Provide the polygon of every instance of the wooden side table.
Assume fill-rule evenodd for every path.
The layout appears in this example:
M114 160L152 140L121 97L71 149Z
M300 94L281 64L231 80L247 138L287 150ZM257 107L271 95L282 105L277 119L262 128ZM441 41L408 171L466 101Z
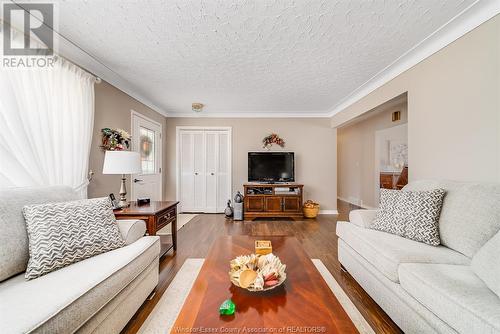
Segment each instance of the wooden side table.
M114 210L114 212L116 219L139 219L145 221L148 235L156 236L156 232L171 223L172 243L161 242L161 248L160 257L173 248L175 252L177 248L177 204L180 202L174 201L152 201L150 204L138 206L136 202L130 202L130 206L126 208Z

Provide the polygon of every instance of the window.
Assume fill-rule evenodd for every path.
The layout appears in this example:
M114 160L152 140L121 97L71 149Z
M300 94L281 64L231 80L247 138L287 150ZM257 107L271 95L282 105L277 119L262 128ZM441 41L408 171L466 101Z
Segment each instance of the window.
M154 131L141 126L140 127L140 152L142 168L142 174L152 174L156 173L156 169L155 138L155 133Z

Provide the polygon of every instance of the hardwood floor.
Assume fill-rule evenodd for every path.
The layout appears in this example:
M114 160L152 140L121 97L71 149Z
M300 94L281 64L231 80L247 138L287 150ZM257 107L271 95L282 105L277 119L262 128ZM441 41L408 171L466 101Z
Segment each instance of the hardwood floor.
M342 270L337 257L337 238L335 232L337 220L347 220L348 212L355 207L339 200L338 204L339 216L321 215L315 220L263 220L236 222L225 219L224 215L218 214L203 214L196 217L182 228L178 233L178 248L176 254L168 253L160 260L160 277L155 296L144 303L121 333L136 333L170 284L172 280L187 258L203 258L216 238L223 235L241 235L264 236L281 235L294 236L299 240L310 257L320 258L368 322L377 333L403 333L385 313L366 293L349 274Z

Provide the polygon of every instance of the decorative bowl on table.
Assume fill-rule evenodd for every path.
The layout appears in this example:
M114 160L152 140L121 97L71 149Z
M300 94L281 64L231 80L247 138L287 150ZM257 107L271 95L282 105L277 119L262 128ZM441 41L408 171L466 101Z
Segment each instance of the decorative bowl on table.
M230 268L229 276L231 281L234 285L249 291L265 291L273 289L281 285L286 279L286 265L282 264L279 258L271 253L266 255L262 255L252 254L239 256L230 261Z

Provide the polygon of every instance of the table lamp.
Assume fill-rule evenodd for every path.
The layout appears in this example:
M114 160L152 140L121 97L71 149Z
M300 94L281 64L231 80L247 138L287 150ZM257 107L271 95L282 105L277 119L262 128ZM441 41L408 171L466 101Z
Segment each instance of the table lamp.
M122 174L120 191L119 193L120 197L118 205L120 207L126 207L129 205L126 199L126 174L137 174L142 172L140 156L139 152L125 151L105 151L105 157L103 167L103 174Z

